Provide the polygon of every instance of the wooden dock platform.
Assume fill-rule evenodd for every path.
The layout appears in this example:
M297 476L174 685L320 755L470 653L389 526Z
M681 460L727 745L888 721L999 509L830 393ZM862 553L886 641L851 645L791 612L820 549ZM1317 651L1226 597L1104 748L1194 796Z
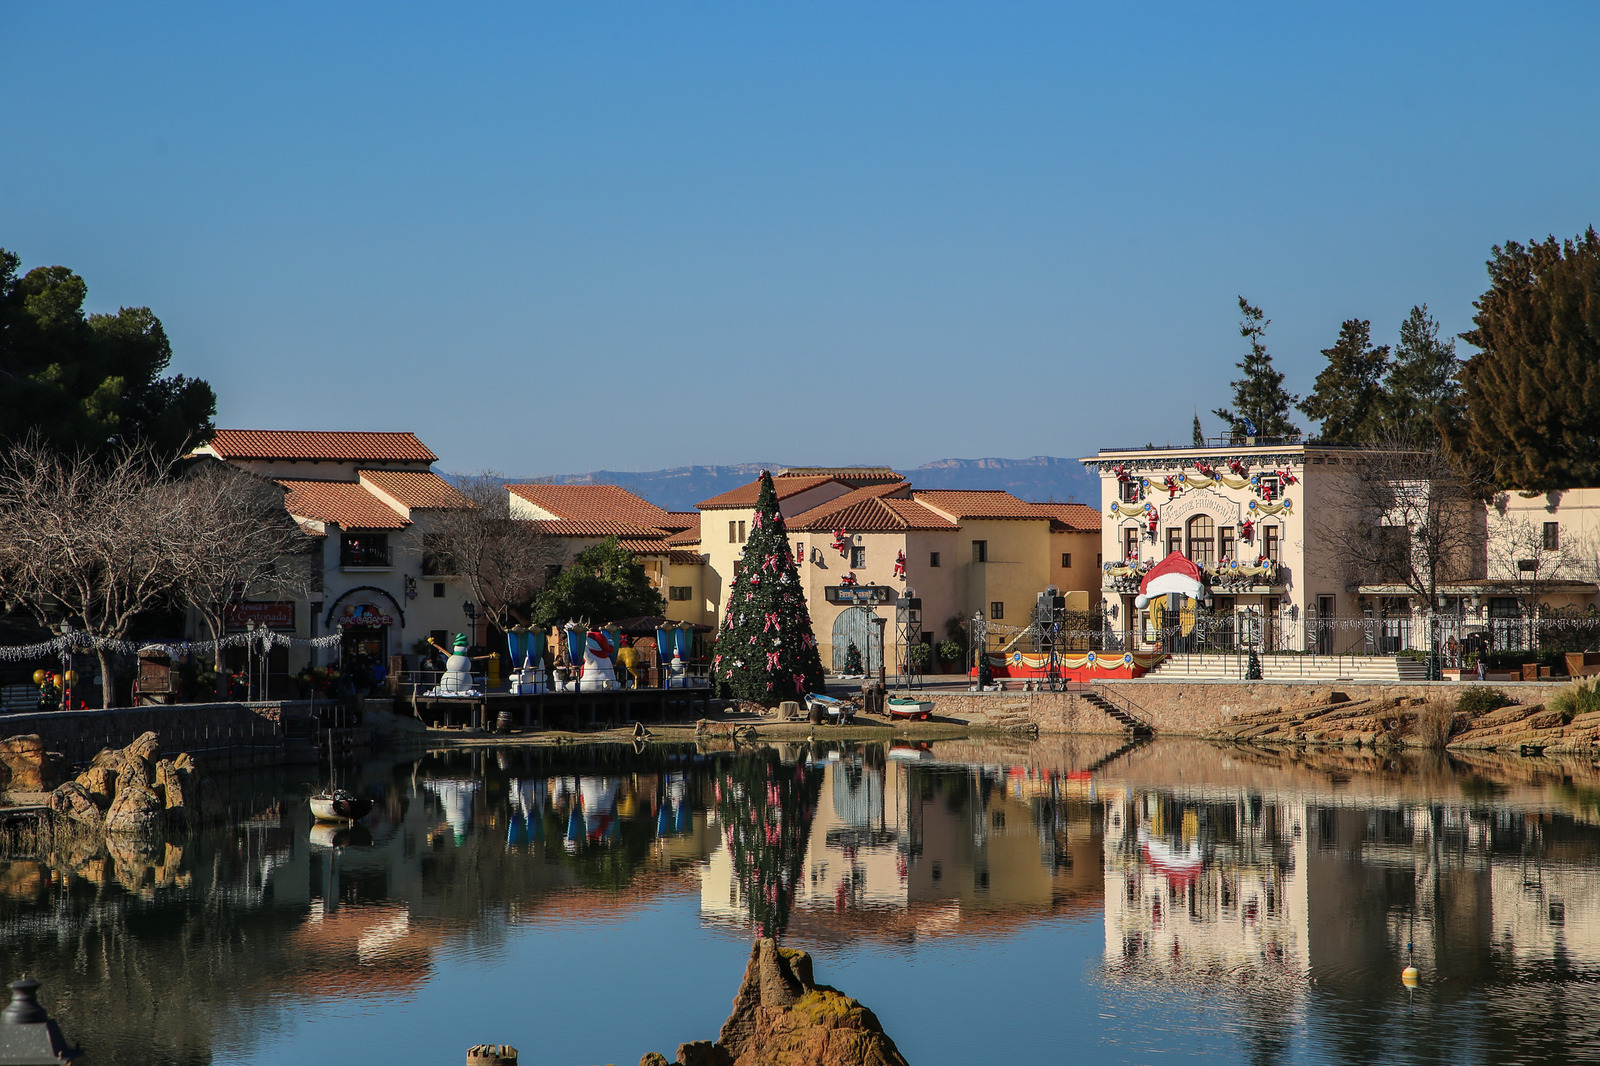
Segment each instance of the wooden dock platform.
M396 711L409 710L430 727L458 727L489 731L497 727L505 714L509 716L507 728L527 732L552 728L589 729L618 726L637 721L658 723L693 720L706 714L712 693L708 688L632 688L601 691L563 691L521 695L497 692L475 697L430 697L418 694L395 696Z

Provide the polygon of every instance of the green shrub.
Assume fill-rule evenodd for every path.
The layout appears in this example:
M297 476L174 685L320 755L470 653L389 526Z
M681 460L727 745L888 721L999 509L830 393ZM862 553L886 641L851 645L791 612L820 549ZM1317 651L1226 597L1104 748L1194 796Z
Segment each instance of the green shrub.
M1577 681L1563 689L1548 702L1549 708L1560 714L1563 723L1570 723L1577 715L1594 711L1600 711L1600 677L1592 677Z
M957 640L947 639L940 642L937 646L938 659L947 663L957 663L963 658L963 647Z
M1473 686L1464 690L1457 699L1456 710L1473 717L1516 702L1499 689L1482 686Z
M925 671L932 654L932 648L926 643L916 642L908 645L906 649L906 658L907 664L914 673L921 673Z

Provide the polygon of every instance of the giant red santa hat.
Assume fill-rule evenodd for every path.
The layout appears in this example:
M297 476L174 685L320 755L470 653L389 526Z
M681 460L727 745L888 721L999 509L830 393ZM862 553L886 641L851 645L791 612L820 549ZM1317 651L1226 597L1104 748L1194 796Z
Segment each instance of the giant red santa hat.
M1203 598L1205 594L1201 570L1197 565L1175 550L1148 571L1141 582L1139 595L1135 599L1136 607L1144 609L1152 599L1176 592L1197 600Z

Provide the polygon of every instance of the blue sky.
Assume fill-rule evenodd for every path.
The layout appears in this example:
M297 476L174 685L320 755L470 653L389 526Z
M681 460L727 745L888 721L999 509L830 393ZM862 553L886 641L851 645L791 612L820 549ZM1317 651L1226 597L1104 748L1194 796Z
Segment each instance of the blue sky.
M1239 354L1236 296L1244 293L1273 319L1266 339L1294 391L1306 392L1342 319L1363 316L1389 341L1411 304L1426 302L1451 334L1467 328L1492 244L1578 232L1597 221L1600 4L1168 5L919 4L230 5L0 4L0 242L32 265L64 263L86 276L94 309L150 305L174 340L176 370L209 378L220 394L218 424L237 427L414 429L454 469L494 468L524 474L778 458L795 463L916 463L947 456L1079 455L1101 447L1187 439L1196 405L1212 433Z

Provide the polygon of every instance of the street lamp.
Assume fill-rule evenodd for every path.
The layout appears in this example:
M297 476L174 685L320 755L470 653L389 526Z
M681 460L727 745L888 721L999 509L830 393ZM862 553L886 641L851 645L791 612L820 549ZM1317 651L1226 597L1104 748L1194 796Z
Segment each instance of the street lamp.
M465 601L463 604L463 612L469 623L469 631L468 636L470 645L476 645L476 619L478 616L478 611L476 605L471 601Z

